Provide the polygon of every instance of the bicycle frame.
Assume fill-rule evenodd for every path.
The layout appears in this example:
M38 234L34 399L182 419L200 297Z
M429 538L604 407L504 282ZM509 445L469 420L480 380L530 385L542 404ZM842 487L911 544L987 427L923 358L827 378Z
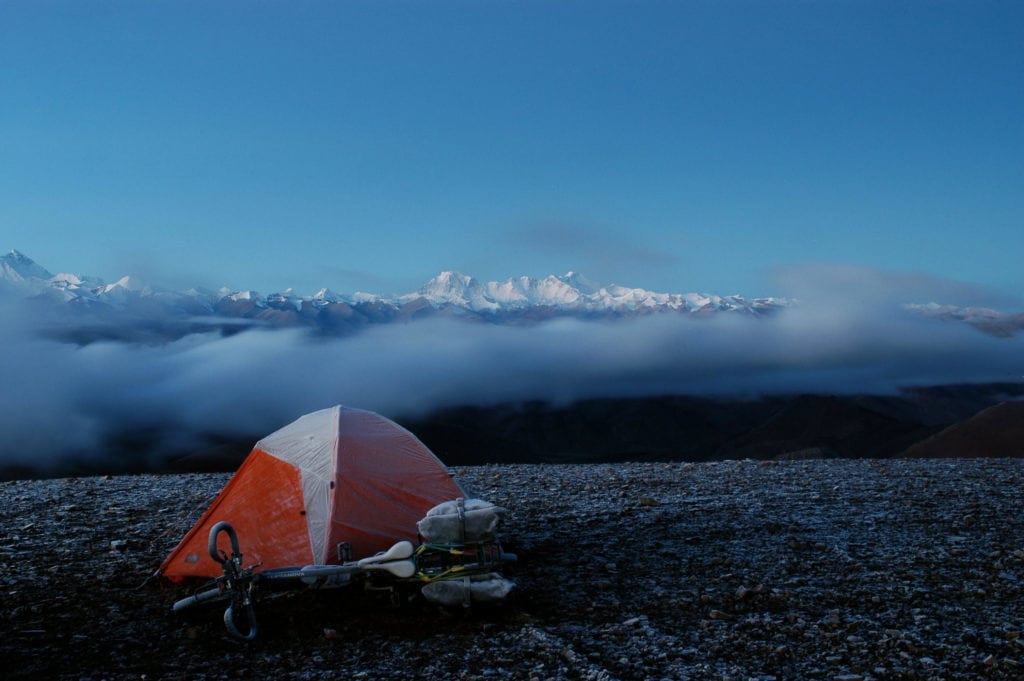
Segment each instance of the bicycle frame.
M279 591L343 587L352 583L357 577L380 576L392 579L395 584L427 583L493 573L500 565L516 561L516 556L504 552L496 539L466 544L439 544L425 543L416 548L409 540L399 542L386 551L370 557L335 565L311 565L299 567L288 567L257 571L260 565L244 567L237 533L229 522L221 521L211 528L208 544L209 556L222 566L223 575L215 579L213 587L174 602L173 611L177 612L200 603L231 600L224 614L225 625L230 635L242 641L250 641L256 638L259 629L254 606L260 590ZM228 535L231 548L231 555L217 548L220 533Z

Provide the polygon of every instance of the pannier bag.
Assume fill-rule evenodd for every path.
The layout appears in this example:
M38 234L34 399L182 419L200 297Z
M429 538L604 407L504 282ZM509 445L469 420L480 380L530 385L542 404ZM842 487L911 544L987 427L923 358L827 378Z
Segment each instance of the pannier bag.
M503 577L498 572L489 574L469 576L461 578L444 580L428 583L422 587L422 594L427 600L440 605L451 607L463 606L468 607L474 603L496 602L505 599L514 586L512 581Z
M482 499L458 499L444 502L430 509L424 518L417 523L418 530L425 542L444 544L460 544L492 541L507 510Z

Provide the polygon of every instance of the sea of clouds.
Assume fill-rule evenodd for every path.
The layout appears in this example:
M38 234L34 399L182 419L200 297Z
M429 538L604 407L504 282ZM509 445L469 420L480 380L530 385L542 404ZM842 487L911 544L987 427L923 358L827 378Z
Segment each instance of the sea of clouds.
M662 313L617 321L585 321L566 317L526 328L438 319L376 326L346 338L322 338L297 329L254 329L232 335L198 334L160 345L100 341L82 346L47 339L26 303L11 299L0 301L0 374L4 382L0 394L0 462L33 464L52 456L85 455L102 448L109 437L124 430L152 428L161 435L153 450L185 450L196 435L261 436L308 412L338 403L377 411L394 418L424 414L445 406L539 400L563 403L594 397L675 394L753 395L804 392L829 393L891 393L904 386L1024 380L1024 334L997 339L963 324L907 314L901 303L934 292L937 281L854 268L812 267L788 271L788 291L799 303L765 319L726 313L702 320ZM947 298L969 293L939 281Z

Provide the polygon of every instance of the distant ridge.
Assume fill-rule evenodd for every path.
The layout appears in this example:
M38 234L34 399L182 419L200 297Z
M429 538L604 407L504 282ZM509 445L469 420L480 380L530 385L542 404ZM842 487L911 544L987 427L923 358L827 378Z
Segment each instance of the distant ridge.
M791 299L703 293L666 293L617 285L600 285L575 272L538 278L520 277L485 282L455 271L440 272L416 291L401 295L387 296L362 292L338 293L325 288L306 296L290 288L264 296L252 290L190 288L186 290L169 290L150 286L130 275L109 284L96 277L65 273L53 274L16 249L0 258L0 292L11 292L62 317L72 313L76 324L60 324L59 339L82 344L103 339L156 342L207 330L233 334L249 326L308 328L327 335L347 335L373 325L439 316L498 324L528 325L559 317L587 319L619 319L654 314L669 314L703 318L723 313L763 318L800 303ZM1006 314L990 309L909 303L904 306L909 314L967 324L993 336L1010 337L1024 330L1024 314Z
M730 399L684 396L584 400L565 406L538 403L448 408L403 423L451 465L490 462L567 462L825 458L879 458L936 456L918 447L934 440L945 456L1024 457L1024 383L935 386L904 391L894 396L808 394L767 396L755 399ZM962 439L947 436L964 427Z
M536 279L524 276L500 281L482 282L471 276L453 271L444 271L428 281L415 292L396 296L386 296L367 293L339 294L323 288L313 295L303 295L290 288L264 296L255 291L222 288L218 292L194 287L185 291L170 291L149 287L134 277L126 276L109 285L97 278L68 274L54 275L20 252L14 250L0 258L0 280L19 287L27 294L44 295L67 302L75 299L114 306L126 304L126 295L141 298L190 299L213 310L222 301L247 301L258 308L291 307L298 311L307 303L318 306L340 303L355 305L370 303L384 304L400 308L408 304L423 301L436 308L455 307L478 313L502 313L537 307L547 307L565 311L633 311L648 309L696 312L711 310L739 310L755 313L790 304L786 299L768 298L747 299L738 295L724 296L700 293L662 293L616 285L601 286L575 272Z
M1024 400L1001 403L985 409L967 420L950 426L907 449L902 456L926 458L951 457L1024 457Z
M720 313L765 316L792 304L790 300L695 293L661 293L639 288L598 285L576 272L539 278L521 277L485 282L452 270L439 273L414 292L392 296L360 292L345 294L323 288L309 296L290 289L265 295L252 290L190 288L186 290L169 290L151 286L130 275L108 284L99 278L65 273L54 275L22 253L13 251L0 257L0 291L12 292L64 320L71 314L75 324L57 324L59 339L85 345L96 340L160 342L207 330L230 334L252 326L274 328L299 327L334 336L351 334L372 325L421 319L433 316L500 324L533 324L557 317L616 319L659 313L704 317Z

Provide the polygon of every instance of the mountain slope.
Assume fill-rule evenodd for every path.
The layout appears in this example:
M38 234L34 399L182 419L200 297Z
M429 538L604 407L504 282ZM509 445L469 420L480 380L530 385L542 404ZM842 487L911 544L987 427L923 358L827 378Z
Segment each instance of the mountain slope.
M1001 403L983 410L968 420L955 424L905 450L903 457L1024 457L1024 401Z
M496 462L624 461L807 458L881 458L929 455L907 447L971 416L979 406L990 407L1008 399L1024 400L1024 384L992 384L919 388L894 396L783 395L756 399L722 399L676 396L644 398L585 400L566 406L532 403L446 409L402 422L447 461L457 464ZM953 455L1019 456L1024 450L998 446L1000 442L1024 442L1020 429L1024 419L1024 401L1014 401L995 409L995 416L982 422L976 448L965 442L953 442L947 450Z

